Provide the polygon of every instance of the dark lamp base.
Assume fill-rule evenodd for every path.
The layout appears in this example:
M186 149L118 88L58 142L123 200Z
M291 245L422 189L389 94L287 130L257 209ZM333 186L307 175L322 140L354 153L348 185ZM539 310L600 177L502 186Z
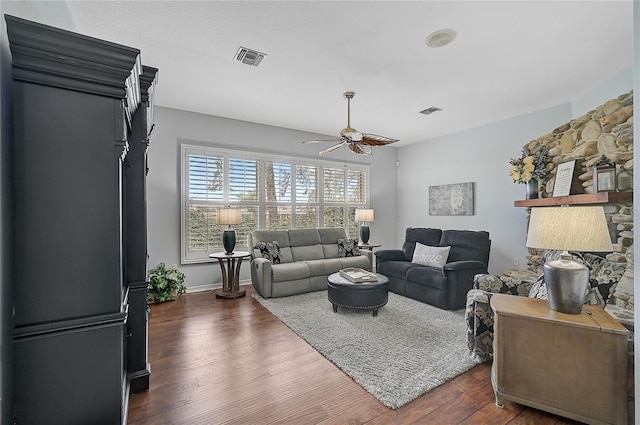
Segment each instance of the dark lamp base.
M229 255L233 254L233 249L235 248L236 242L236 235L235 230L231 229L226 229L223 233L223 245L227 254Z
M368 225L362 225L360 228L360 237L361 241L363 244L367 244L369 240L370 236L370 230Z

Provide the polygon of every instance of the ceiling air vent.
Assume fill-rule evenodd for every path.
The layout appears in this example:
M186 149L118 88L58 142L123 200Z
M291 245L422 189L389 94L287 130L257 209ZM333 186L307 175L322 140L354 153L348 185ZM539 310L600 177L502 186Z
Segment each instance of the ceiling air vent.
M258 66L263 58L267 55L266 54L253 50L244 47L240 47L237 52L235 56L235 60L243 63L249 65Z
M442 109L437 107L432 106L419 112L422 114L427 115L428 115L438 111L442 111Z

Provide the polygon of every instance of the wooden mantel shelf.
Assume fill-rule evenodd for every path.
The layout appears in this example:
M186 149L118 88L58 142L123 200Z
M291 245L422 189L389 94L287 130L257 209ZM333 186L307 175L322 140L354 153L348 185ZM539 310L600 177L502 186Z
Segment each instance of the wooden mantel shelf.
M621 203L632 202L633 200L633 192L600 192L592 194L584 194L564 196L523 200L514 201L514 207L532 207L551 206L568 205L591 204Z

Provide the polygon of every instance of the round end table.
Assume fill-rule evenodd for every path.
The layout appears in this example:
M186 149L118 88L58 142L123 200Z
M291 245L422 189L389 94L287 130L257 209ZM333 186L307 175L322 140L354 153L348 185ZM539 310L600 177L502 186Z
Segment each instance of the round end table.
M250 257L250 253L246 251L236 251L228 255L226 252L218 252L210 254L209 257L218 259L221 270L223 285L221 289L216 289L215 291L216 297L229 299L244 296L247 290L239 288L239 280L241 263L244 258Z

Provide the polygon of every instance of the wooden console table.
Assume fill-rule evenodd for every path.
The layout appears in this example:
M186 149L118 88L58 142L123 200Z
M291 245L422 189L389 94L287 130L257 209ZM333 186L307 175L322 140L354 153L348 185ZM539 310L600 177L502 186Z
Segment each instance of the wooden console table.
M491 298L491 306L495 314L494 329L494 360L492 368L492 382L498 406L502 407L503 400L509 400L566 417L591 424L627 424L627 330L600 307L585 305L581 314L575 315L561 313L551 310L547 301L518 296L497 294Z
M245 251L236 251L231 254L227 254L224 252L219 252L208 255L211 258L217 258L220 264L223 283L222 288L215 290L216 297L225 298L237 298L245 295L247 290L239 288L239 281L240 269L243 258L249 257L251 254Z

